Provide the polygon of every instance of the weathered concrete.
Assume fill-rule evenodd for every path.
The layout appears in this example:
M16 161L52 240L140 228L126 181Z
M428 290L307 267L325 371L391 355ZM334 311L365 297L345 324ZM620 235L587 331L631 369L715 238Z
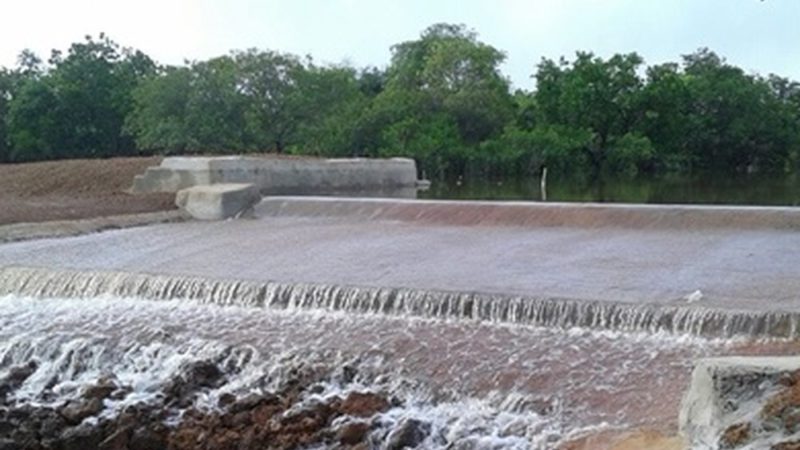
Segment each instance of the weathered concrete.
M253 184L235 183L220 183L222 184L203 185L182 189L176 194L176 205L196 219L205 220L220 220L238 216L244 212L251 209L261 198L257 188Z
M175 192L188 187L218 183L254 183L262 194L298 194L377 190L390 190L414 188L416 184L416 166L414 160L402 158L380 159L338 159L282 158L232 156L228 157L175 157L165 158L160 166L147 169L146 173L135 178L132 191L137 193L152 192Z
M0 226L0 243L37 239L74 236L114 229L129 228L160 223L179 222L189 218L184 212L177 210L168 211L120 215L88 219L54 221L31 223L20 223Z
M693 230L724 228L739 230L769 229L800 230L800 208L784 207L754 207L620 204L471 201L424 201L389 199L341 198L322 197L274 197L265 199L258 207L259 215L266 217L345 218L367 220L382 220L410 222L419 225L476 226L552 227L610 228Z
M298 208L309 209L308 200L269 199L255 208L258 220L172 224L103 233L84 237L0 245L0 265L18 265L97 270L116 270L240 279L443 290L636 303L687 304L686 296L700 289L703 299L690 305L696 308L714 307L748 311L778 310L800 313L800 233L792 229L765 227L757 228L715 227L582 227L580 222L568 222L561 226L496 226L490 219L474 220L469 215L488 203L460 203L461 207L448 209L442 202L399 201L403 217L390 214L392 202L341 200L362 213L334 216L296 213ZM427 205L440 205L453 215L437 221L414 221L414 217L438 210ZM539 207L531 204L529 216L535 217ZM374 205L390 208L379 212Z
M722 357L701 359L696 363L692 376L691 385L684 398L679 420L681 433L695 449L715 449L720 447L720 441L727 430L731 430L739 424L754 424L741 427L742 431L735 439L739 441L735 445L730 441L723 447L738 448L756 439L772 440L776 437L767 437L763 434L777 434L778 439L782 438L783 430L778 427L769 427L760 434L757 424L765 419L761 413L764 406L773 395L786 388L786 380L793 379L793 374L800 371L800 357L789 356L787 357Z

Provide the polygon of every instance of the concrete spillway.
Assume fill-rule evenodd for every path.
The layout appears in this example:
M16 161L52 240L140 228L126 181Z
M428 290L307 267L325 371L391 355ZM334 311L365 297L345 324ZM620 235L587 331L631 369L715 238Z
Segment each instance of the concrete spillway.
M157 402L166 380L181 376L182 366L198 361L217 361L226 371L225 383L196 396L195 407L214 409L223 394L245 395L291 372L294 363L324 366L337 373L356 366L362 375L355 383L401 398L400 406L384 413L373 438L378 439L401 418L414 417L432 424L425 448L502 448L551 449L594 427L652 427L670 432L694 359L707 356L796 352L796 341L748 339L767 336L797 337L799 325L800 214L791 208L712 208L290 198L268 198L256 208L255 218L212 223L194 222L163 224L55 239L0 244L0 378L35 361L37 370L12 393L15 404L55 405L73 400L102 374L113 373L131 394L103 405L109 417L138 402ZM328 393L354 388L331 380L321 388Z
M302 198L269 198L257 207L257 219L209 223L164 224L56 240L40 240L0 246L0 265L42 267L86 271L124 271L173 277L173 287L184 277L208 277L233 283L239 280L258 286L292 286L317 300L318 306L365 311L417 311L417 315L443 317L452 316L534 324L644 330L663 330L721 335L743 334L795 336L800 312L800 232L800 214L789 208L715 208L473 203ZM395 299L389 306L381 298ZM5 271L7 287L11 272Z

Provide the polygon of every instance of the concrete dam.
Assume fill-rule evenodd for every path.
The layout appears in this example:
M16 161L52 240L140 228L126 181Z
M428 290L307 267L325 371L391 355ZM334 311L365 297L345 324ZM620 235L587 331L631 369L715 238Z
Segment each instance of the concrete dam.
M80 402L88 388L111 376L114 388L93 416L81 420L115 420L136 405L160 404L161 420L176 427L205 410L224 418L245 397L305 386L281 417L324 406L332 432L304 435L285 448L348 448L342 430L363 423L365 448L472 448L569 449L610 448L580 441L584 436L638 428L676 435L679 410L697 359L730 355L789 355L796 352L800 306L800 212L792 208L753 208L427 201L322 197L265 197L247 219L156 224L63 238L31 240L0 244L0 381L33 364L35 369L9 392L14 402L55 408ZM366 392L390 399L369 415L361 417L341 405ZM176 390L175 379L186 385L197 365L211 362L215 379ZM714 422L713 444L732 422ZM757 447L767 442L756 436L747 441Z

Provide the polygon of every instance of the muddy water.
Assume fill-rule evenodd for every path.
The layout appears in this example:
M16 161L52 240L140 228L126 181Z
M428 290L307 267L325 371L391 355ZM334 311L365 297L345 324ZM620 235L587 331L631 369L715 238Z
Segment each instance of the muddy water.
M359 384L403 398L403 405L384 414L417 417L434 424L440 437L451 442L470 435L507 448L554 448L560 440L588 429L641 426L673 430L678 404L694 358L736 352L780 352L789 350L790 344L777 342L754 345L743 341L719 341L695 337L551 329L456 320L436 320L364 314L207 305L186 301L153 301L107 297L88 299L34 299L10 295L0 298L0 373L34 359L40 363L36 371L15 394L16 402L56 403L77 394L80 387L109 372L134 390L126 398L106 403L108 415L125 405L157 397L161 385L189 360L211 359L236 368L228 383L203 395L198 402L211 408L223 392L241 393L270 387L292 361L336 367L347 363L361 366Z

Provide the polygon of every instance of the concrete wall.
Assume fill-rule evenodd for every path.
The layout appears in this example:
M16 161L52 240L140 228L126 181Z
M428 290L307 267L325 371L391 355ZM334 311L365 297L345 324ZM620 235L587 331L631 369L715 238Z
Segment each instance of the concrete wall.
M426 224L468 226L493 226L538 227L623 228L684 231L712 229L759 230L800 230L800 207L757 207L617 204L469 201L380 199L313 197L277 197L264 199L255 209L259 216L345 218L412 222L419 225Z
M164 159L160 166L147 169L146 173L135 178L132 190L137 193L150 192L174 192L191 186L219 183L251 183L256 185L262 194L299 194L354 191L379 189L384 190L414 187L417 182L415 161L403 158L381 159L317 159L305 158L291 159L235 156L231 157L172 157Z
M800 384L800 357L793 356L741 357L703 358L697 362L693 371L691 384L684 398L679 419L680 431L694 449L759 449L798 448L795 446L781 446L780 442L795 444L798 425L796 412L800 403Z

